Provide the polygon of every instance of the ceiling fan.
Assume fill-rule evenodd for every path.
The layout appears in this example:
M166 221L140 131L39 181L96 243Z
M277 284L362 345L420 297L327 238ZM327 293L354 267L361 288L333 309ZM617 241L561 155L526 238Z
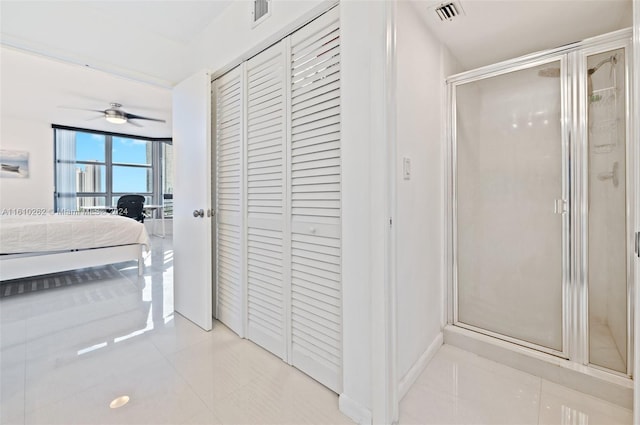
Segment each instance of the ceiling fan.
M84 109L83 110L91 111L100 113L108 122L115 124L121 124L128 123L140 127L140 125L131 120L143 120L159 122L165 123L166 121L161 119L151 118L129 113L121 109L123 105L113 102L115 103L110 103L110 107L104 110Z

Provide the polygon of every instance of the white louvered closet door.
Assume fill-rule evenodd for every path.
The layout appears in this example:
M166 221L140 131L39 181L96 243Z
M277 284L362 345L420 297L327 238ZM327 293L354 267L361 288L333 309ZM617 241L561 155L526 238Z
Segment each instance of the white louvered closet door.
M241 336L243 335L243 262L243 223L242 219L243 157L242 141L243 129L243 89L241 79L241 66L215 80L213 87L213 104L215 105L216 175L217 247L216 263L217 281L217 318Z
M285 208L286 136L285 67L284 42L280 42L247 61L246 67L247 95L247 289L247 337L282 358L286 358L285 317L285 284L289 279L288 266L289 240L288 230L285 226Z
M279 356L336 392L340 392L342 384L341 239L340 72L339 11L335 8L215 81L217 153L218 267L218 318L237 332Z
M340 47L338 9L335 8L291 35L290 79L291 89L291 166L291 363L336 392L340 392L342 383L341 244L341 168L340 145Z

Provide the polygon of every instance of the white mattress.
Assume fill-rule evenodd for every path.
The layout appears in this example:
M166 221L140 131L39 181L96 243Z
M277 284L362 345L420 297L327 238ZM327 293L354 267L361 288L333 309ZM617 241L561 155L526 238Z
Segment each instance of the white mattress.
M149 238L144 225L130 218L113 215L44 215L40 216L0 216L0 254L28 253L45 252L107 247L131 244L143 244L148 250L149 246Z

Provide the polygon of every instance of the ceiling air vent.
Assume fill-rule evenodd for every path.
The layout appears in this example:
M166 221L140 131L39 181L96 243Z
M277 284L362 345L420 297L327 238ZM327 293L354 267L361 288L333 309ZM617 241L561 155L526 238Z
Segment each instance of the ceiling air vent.
M261 22L265 19L270 15L271 4L271 0L253 0L253 24L254 26Z
M449 3L444 3L439 6L435 8L435 13L436 12L441 21L450 21L456 17L464 14L463 10L459 3L453 2L447 2Z

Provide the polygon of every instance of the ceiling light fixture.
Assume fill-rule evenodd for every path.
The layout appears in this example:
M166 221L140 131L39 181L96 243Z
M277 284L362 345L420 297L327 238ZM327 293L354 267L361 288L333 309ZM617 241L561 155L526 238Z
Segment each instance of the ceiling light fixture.
M127 116L120 110L121 104L115 103L111 103L111 108L104 111L105 117L108 122L115 124L123 124L127 122Z
M127 122L128 121L124 118L120 117L115 117L107 116L106 119L109 122L115 124L122 124Z
M130 398L129 396L125 395L118 397L111 401L110 405L108 406L112 409L116 409L121 407L125 405L129 402Z

